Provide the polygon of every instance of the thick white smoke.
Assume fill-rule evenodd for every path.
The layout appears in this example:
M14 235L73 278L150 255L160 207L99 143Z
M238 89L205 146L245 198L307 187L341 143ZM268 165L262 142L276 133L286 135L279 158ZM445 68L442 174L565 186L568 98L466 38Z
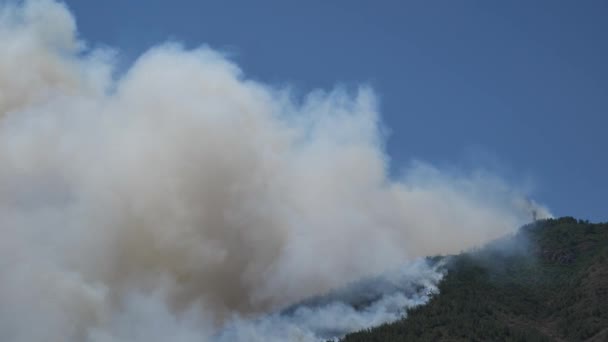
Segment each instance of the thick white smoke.
M284 314L262 315L360 279L397 268L417 256L461 251L507 233L529 220L532 207L542 216L545 212L498 179L480 173L465 177L453 176L423 163L412 163L399 179L389 179L374 93L369 89L316 91L299 100L288 91L248 80L234 64L210 48L186 50L175 44L162 44L143 54L125 74L113 79L112 51L88 50L77 37L75 21L64 5L50 0L31 0L19 5L4 5L0 14L0 341L194 341L220 339L240 328L255 325L255 335L266 324L277 330ZM422 272L432 288L438 279L438 272ZM387 313L388 317L353 325L353 329L397 317ZM341 327L337 317L323 319ZM318 330L297 327L311 336ZM248 341L254 337L232 335Z
M441 269L443 263L429 264L426 260L418 259L406 266L376 277L362 280L324 295L300 302L280 312L266 315L254 320L242 320L238 318L228 323L215 338L219 342L240 341L324 341L342 336L349 332L357 331L401 319L408 309L425 303L438 291L436 286L443 276Z

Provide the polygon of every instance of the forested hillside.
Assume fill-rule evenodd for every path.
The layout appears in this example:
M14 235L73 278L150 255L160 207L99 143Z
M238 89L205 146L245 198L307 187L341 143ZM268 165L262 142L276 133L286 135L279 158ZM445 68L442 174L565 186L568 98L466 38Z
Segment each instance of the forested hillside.
M409 341L608 341L608 224L594 224L569 217L539 221L521 228L515 236L489 245L480 250L449 257L447 275L440 285L440 294L431 299L428 304L411 310L407 318L394 323L347 335L341 342Z

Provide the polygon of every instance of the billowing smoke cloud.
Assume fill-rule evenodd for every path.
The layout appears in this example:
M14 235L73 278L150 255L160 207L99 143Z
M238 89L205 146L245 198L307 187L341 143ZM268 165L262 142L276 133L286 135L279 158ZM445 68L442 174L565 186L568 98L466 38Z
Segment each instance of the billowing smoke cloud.
M372 89L315 91L300 99L286 90L248 80L236 65L208 47L188 51L175 44L162 44L143 54L120 78L113 77L113 51L90 50L77 38L75 20L63 5L49 0L31 0L19 5L4 5L0 11L0 275L0 341L192 341L239 338L251 341L265 329L299 329L302 336L331 328L314 328L312 313L326 313L323 323L335 322L337 331L349 330L338 319L349 315L339 302L305 311L280 312L286 306L390 269L401 269L406 261L422 255L458 252L502 235L529 220L532 207L542 216L546 212L499 179L480 173L464 177L449 174L423 163L412 163L398 179L390 179L374 94ZM421 293L392 292L373 301L368 311L357 311L364 323L348 323L355 328L394 319L402 313L394 310L377 315L395 302L404 307L424 302L426 290ZM419 283L432 290L441 273L428 267Z
M442 268L443 262L431 264L427 261L418 259L404 267L389 272L377 277L361 280L322 296L315 297L295 304L278 313L267 315L259 319L246 321L236 320L229 323L215 338L220 342L237 341L315 341L331 339L342 336L349 332L361 330L403 318L407 309L426 303L432 295L437 293L437 284L443 276Z

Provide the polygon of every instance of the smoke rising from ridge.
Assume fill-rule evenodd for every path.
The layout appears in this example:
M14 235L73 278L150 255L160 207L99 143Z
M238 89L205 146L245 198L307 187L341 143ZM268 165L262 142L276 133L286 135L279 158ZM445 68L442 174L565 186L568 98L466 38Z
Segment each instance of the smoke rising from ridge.
M289 91L248 80L237 66L209 47L187 50L175 44L163 44L146 51L120 78L113 78L112 51L88 50L77 37L75 20L63 4L48 0L31 0L19 5L4 5L0 11L0 295L0 341L161 341L168 340L187 341L216 338L226 322L252 322L265 314L366 277L402 267L405 261L424 255L457 252L508 233L529 219L531 206L542 216L549 213L499 179L480 173L465 177L452 175L421 162L412 163L399 179L390 179L375 97L372 89L314 91L298 102Z

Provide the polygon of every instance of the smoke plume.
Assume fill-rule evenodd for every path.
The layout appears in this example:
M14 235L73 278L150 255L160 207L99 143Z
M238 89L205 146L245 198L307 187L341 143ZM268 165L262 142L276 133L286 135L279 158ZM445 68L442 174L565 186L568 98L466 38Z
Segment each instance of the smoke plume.
M367 309L356 311L340 300L288 312L280 311L290 305L388 270L412 269L405 263L423 255L458 252L510 232L529 219L531 210L547 213L497 177L482 173L459 177L420 162L412 162L397 179L390 178L375 96L371 88L319 90L298 98L291 91L247 79L238 67L215 50L203 47L189 51L174 43L160 44L141 55L125 73L114 75L115 51L89 48L77 35L75 20L63 4L49 0L33 0L18 4L5 4L0 10L0 304L0 341L149 341L254 340L284 330L283 339L313 339L332 334L328 321L335 325L335 334L400 318L402 308L423 303L442 275L436 268L418 263L401 283L421 284L425 291L389 291L371 300Z

